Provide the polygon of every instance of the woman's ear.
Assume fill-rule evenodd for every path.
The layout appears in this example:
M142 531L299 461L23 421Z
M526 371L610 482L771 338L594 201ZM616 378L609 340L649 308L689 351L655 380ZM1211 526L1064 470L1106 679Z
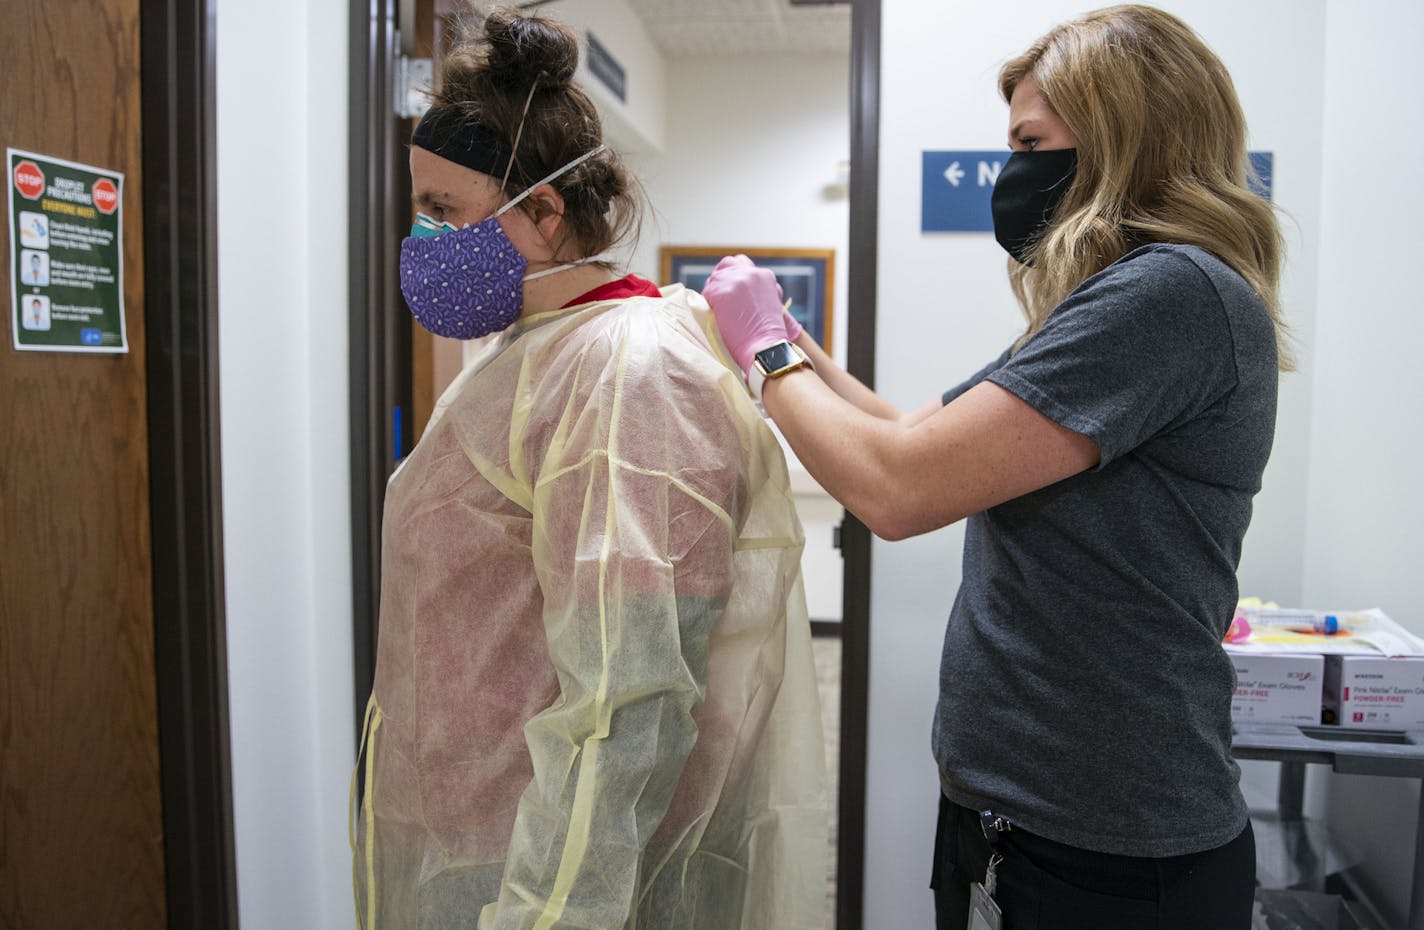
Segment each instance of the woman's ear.
M532 217L536 230L551 248L556 250L561 243L563 230L563 216L565 204L563 197L552 185L546 183L532 190L528 199L532 206Z

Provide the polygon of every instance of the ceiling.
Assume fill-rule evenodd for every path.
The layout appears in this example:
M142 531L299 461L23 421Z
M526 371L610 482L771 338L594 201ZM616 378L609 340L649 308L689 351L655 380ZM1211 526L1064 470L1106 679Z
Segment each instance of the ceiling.
M665 53L677 55L716 56L773 52L850 54L851 3L793 6L789 0L626 0L643 22L655 44Z

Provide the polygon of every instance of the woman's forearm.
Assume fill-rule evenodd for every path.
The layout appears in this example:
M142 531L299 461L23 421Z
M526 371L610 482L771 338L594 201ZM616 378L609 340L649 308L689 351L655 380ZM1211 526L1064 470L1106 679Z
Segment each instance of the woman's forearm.
M988 381L975 386L950 404L920 418L883 419L867 413L835 393L817 373L804 369L765 382L762 402L804 466L823 488L883 539L900 539L942 527L972 514L1056 482L1096 465L1100 457L1094 440L1058 424L1009 391Z
M942 403L936 398L921 408L904 413L836 364L804 330L795 343L807 353L825 384L840 397L861 411L883 420L898 420L902 425L911 426L921 421L940 409Z
M841 367L803 330L795 342L810 358L817 372L828 387L839 396L860 410L880 419L895 420L900 418L901 413L894 405L880 397Z
M895 535L897 515L885 505L898 499L895 471L885 455L903 428L893 413L886 417L861 407L835 389L834 384L876 402L879 398L817 350L815 372L802 370L765 383L762 402L801 462L826 491L877 534L889 538ZM805 336L798 344L812 340Z

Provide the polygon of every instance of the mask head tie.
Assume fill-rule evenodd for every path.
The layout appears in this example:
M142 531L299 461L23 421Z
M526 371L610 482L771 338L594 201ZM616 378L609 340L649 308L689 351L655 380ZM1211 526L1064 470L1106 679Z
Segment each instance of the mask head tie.
M502 194L506 188L521 137L533 96L538 86L537 76L532 84L522 111L506 170L501 180L500 191Z
M502 207L493 215L498 216L505 212L530 195L533 190L572 170L585 161L597 155L606 149L606 144L601 144L595 148L588 151L542 178L532 184Z

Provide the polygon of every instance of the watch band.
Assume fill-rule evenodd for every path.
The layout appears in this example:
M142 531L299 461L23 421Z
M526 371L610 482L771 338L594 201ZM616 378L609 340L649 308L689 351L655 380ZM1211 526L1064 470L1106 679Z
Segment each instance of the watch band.
M793 343L783 340L768 347L754 354L752 364L747 373L747 384L754 399L759 405L762 401L763 388L766 381L781 377L799 368L808 367L814 370L814 366L806 353Z

